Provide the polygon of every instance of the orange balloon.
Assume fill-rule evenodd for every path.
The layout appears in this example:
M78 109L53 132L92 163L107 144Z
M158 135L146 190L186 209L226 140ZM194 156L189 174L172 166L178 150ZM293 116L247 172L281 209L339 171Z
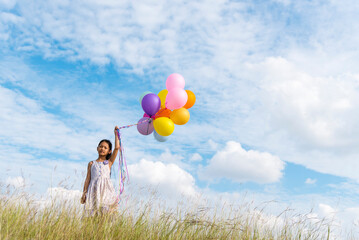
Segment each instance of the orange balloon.
M167 117L169 118L172 111L169 109L165 108L161 108L154 116L153 118L155 119L161 117Z
M184 90L187 92L188 98L187 102L186 103L183 107L187 109L191 108L195 103L196 99L195 95L192 91L188 90Z
M170 118L173 122L174 124L178 125L182 125L186 124L189 120L190 116L189 112L186 108L182 107L182 108L174 110L172 112L170 116Z

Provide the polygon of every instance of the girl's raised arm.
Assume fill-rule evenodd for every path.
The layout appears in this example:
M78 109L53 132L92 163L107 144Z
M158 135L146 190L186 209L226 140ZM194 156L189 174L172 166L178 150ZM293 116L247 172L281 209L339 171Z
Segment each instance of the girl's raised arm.
M111 167L115 160L117 156L118 152L118 151L120 148L119 140L118 136L117 131L119 128L117 125L114 130L115 138L115 146L111 156L109 160L110 167Z

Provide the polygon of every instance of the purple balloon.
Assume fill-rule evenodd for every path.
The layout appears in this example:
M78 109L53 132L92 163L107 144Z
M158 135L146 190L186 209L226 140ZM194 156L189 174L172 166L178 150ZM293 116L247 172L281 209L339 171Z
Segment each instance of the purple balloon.
M147 117L142 117L138 122L137 128L138 132L142 134L143 135L147 135L151 134L154 130L153 124L153 120ZM147 120L149 121L146 121Z
M143 97L142 102L141 104L144 111L146 113L150 116L152 116L156 114L160 108L161 106L161 101L159 97L155 94L153 93L149 93Z

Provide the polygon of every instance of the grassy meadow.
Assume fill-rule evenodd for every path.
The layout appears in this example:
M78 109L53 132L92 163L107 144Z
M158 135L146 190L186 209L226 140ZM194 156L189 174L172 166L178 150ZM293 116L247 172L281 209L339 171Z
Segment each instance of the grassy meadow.
M210 208L202 207L196 204L182 208L179 205L173 209L157 206L153 200L143 201L135 207L122 206L120 210L114 214L92 217L85 217L78 202L64 201L53 201L48 204L40 204L33 199L33 197L23 192L2 191L0 202L0 239L336 239L332 234L330 221L311 218L311 213L303 215L294 214L292 210L286 209L278 216L269 216L264 213L265 206L261 208L253 207L249 202L236 207L232 205Z

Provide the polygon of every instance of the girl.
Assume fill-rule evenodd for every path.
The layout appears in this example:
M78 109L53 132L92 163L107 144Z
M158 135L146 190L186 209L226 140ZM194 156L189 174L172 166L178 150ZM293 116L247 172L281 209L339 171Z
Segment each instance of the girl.
M98 145L97 149L98 153L98 159L94 161L89 162L88 166L86 179L84 185L84 189L83 194L81 198L81 204L85 204L85 212L90 215L94 215L112 212L117 207L118 199L113 185L110 179L110 174L111 168L116 158L119 149L120 147L117 133L118 127L117 125L114 130L115 136L115 147L112 153L112 145L110 141L106 139L101 140Z

